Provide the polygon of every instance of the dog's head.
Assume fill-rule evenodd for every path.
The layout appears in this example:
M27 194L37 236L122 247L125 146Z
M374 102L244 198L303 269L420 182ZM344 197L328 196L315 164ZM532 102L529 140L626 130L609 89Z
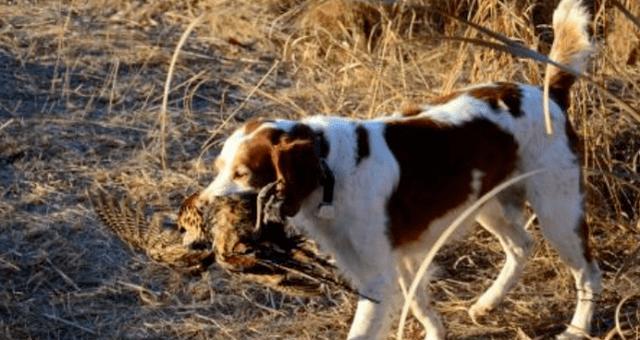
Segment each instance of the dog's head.
M204 202L211 202L215 197L247 192L258 192L269 183L277 182L276 194L283 202L281 209L282 216L292 216L296 214L305 198L320 186L322 172L321 157L325 157L328 152L324 139L320 137L307 125L291 121L257 119L248 122L238 129L226 140L220 153L215 162L217 176L209 186L198 196Z

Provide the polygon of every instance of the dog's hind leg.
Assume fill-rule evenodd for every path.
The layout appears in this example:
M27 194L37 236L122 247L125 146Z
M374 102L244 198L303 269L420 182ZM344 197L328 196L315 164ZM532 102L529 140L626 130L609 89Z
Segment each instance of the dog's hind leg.
M518 282L531 251L533 242L531 238L524 228L524 220L523 216L524 200L523 190L516 187L500 194L497 198L487 203L475 219L498 239L506 255L506 259L502 269L493 283L469 309L469 314L474 320L490 311L502 301L511 288Z
M574 278L577 291L577 302L575 311L569 327L559 338L566 339L580 339L590 332L591 319L595 308L595 299L601 291L601 273L596 262L593 258L589 248L588 229L584 216L583 197L580 182L580 167L568 165L566 167L547 172L530 180L528 189L531 193L529 199L538 217L543 235L558 252L561 259L569 268Z
M445 331L439 316L437 312L432 308L427 285L428 283L428 277L424 277L415 294L414 298L411 302L410 308L413 315L422 325L426 331L425 340L440 340L445 338ZM398 268L400 275L400 282L402 291L406 291L414 278L415 272L418 266L408 257L403 257L398 264ZM404 297L399 301L404 302ZM406 294L402 293L402 297Z

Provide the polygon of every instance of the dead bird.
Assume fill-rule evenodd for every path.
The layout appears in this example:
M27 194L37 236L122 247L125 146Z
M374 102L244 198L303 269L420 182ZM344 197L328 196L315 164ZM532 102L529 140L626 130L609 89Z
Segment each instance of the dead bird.
M240 274L243 278L260 283L274 289L290 295L315 295L320 293L323 284L327 284L351 291L345 283L335 276L335 268L330 262L318 255L313 246L308 240L283 223L277 222L265 222L257 231L255 225L258 218L257 194L249 193L219 197L206 206L200 206L194 198L200 193L196 193L185 200L179 212L178 221L180 228L184 230L184 244L200 246L210 240L218 264L227 271Z
M227 272L244 280L257 283L288 295L309 296L321 294L323 285L329 285L350 291L350 287L336 276L333 264L319 256L311 243L282 223L272 222L264 224L259 233L255 233L256 209L256 195L234 195L218 199L206 206L197 206L191 196L184 200L179 210L177 223L164 224L156 218L148 219L141 204L136 204L129 198L94 188L89 194L96 214L108 228L135 251L143 252L153 260L185 273L196 274L202 273L215 263Z

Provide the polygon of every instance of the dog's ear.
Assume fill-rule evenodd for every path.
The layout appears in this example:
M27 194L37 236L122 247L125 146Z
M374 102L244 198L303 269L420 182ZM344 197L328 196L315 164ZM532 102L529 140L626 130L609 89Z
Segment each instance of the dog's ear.
M274 147L272 155L273 162L275 166L278 183L276 193L283 201L281 212L283 216L293 216L299 211L302 201L320 185L321 171L320 159L315 150L313 141L306 139L299 139L291 141L283 141Z

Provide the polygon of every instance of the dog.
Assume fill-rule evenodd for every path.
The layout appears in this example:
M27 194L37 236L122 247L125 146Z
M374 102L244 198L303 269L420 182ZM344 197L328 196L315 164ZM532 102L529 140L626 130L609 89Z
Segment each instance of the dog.
M601 273L589 247L589 232L585 219L579 145L576 135L565 113L570 106L570 90L577 77L550 64L545 75L549 85L551 123L556 133L546 135L543 114L543 92L539 86L517 83L498 82L470 87L436 99L403 115L364 120L330 116L312 116L298 121L260 118L247 122L227 138L215 163L218 175L190 204L206 204L216 197L245 192L259 192L268 185L275 185L275 198L267 209L302 229L326 251L333 255L338 266L361 294L348 339L378 339L387 337L391 323L391 313L402 295L397 283L408 286L418 266L418 261L456 217L484 194L514 176L540 169L545 170L502 192L482 206L466 225L474 219L499 240L506 254L506 261L496 280L468 311L473 318L486 314L499 304L518 280L532 248L532 240L524 228L523 207L527 200L536 213L545 239L556 249L574 277L577 291L576 309L569 327L558 337L573 339L588 335L595 306L594 298L601 292ZM584 70L591 48L588 26L590 14L580 0L562 0L552 17L555 39L550 52L551 59L580 71ZM411 304L411 312L426 329L426 339L444 339L445 332L438 314L431 307L425 279Z

